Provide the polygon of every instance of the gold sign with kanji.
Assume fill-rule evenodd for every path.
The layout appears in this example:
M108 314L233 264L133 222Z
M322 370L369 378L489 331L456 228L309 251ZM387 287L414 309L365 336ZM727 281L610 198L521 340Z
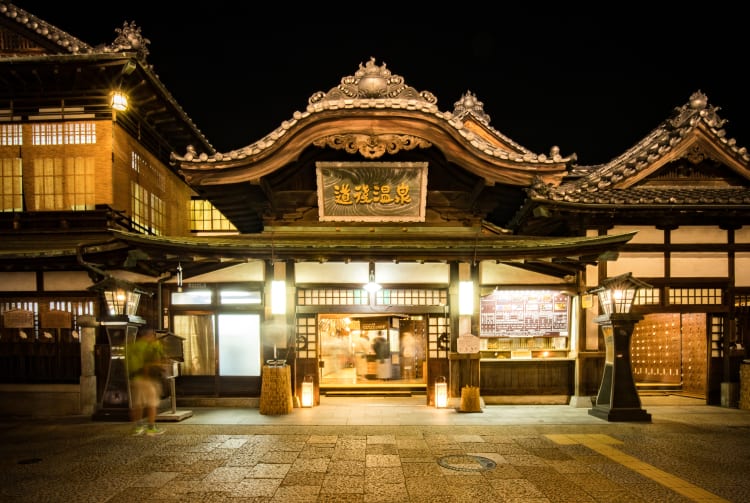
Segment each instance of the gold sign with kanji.
M401 222L423 222L425 218L427 178L427 163L415 162L318 162L316 168L318 191L319 219L323 221Z

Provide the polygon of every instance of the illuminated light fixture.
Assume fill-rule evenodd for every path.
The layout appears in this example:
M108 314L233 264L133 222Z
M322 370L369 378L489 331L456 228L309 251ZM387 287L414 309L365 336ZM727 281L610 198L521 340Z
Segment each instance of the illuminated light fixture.
M600 305L605 315L620 314L630 314L638 290L644 288L652 288L650 285L633 277L631 272L622 275L602 281L601 286L589 293L596 293L599 299Z
M120 90L112 92L111 99L111 106L114 110L121 111L126 111L128 108L128 99L126 94Z
M631 312L639 290L654 287L633 277L631 272L619 276L602 280L598 288L590 292L597 294L603 312L593 320L600 325L606 347L604 367L598 393L588 414L609 421L651 421L651 415L642 409L632 370L631 353L631 339L636 324L644 318L643 314Z
M139 288L134 284L130 282L109 276L105 279L89 288L91 290L102 292L107 308L109 317L132 317L137 318L137 311L142 294L150 293Z
M459 284L459 315L472 315L474 312L474 290L472 281L461 281Z
M364 285L364 289L371 293L377 292L382 288L381 285L376 282L375 273L375 262L369 262L368 283Z
M314 403L314 383L311 375L306 375L301 385L301 407L313 407Z
M181 263L178 263L177 270L177 291L182 294L183 288L183 268L181 267Z
M282 280L273 280L271 286L271 313L275 315L282 315L286 313L286 282Z
M448 395L446 378L444 376L440 376L435 383L435 408L443 408L447 407Z

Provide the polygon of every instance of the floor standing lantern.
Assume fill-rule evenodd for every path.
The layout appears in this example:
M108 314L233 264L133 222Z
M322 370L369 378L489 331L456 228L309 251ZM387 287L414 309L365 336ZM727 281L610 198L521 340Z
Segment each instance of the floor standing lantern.
M313 376L309 375L306 375L303 382L301 384L301 407L314 407L314 387Z
M651 288L651 285L632 277L631 272L602 281L600 287L589 292L598 294L602 314L593 320L600 325L604 336L606 347L604 370L599 390L593 408L589 409L589 414L610 421L650 421L652 416L642 409L640 398L637 392L631 366L630 349L634 325L644 317L632 312L633 303L640 288Z
M434 400L436 408L446 408L448 401L448 385L445 376L440 376L435 383L435 398Z
M107 335L109 347L109 364L105 386L99 407L93 416L93 420L129 421L130 390L126 356L126 347L134 342L139 328L145 324L145 320L136 315L141 295L150 293L133 284L110 276L88 289L99 292L103 295L106 312L102 314L98 320Z

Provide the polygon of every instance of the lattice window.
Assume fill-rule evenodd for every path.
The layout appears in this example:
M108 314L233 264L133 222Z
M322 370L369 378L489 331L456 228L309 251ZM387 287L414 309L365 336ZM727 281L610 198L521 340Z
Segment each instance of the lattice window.
M36 123L32 124L32 144L37 146L52 145L79 144L95 144L97 139L96 132L96 124L93 122L66 122L62 123Z
M166 206L165 201L153 194L151 194L150 209L151 210L150 229L155 235L161 235L165 227L166 219Z
M136 152L131 152L131 168L134 173L138 173L145 172L149 163L141 156Z
M428 357L431 359L436 358L447 359L450 349L450 322L449 318L441 316L430 316L428 319L427 331L428 341Z
M64 183L65 191L66 207L75 210L93 210L95 206L95 159L92 157L65 158L65 179Z
M6 158L0 160L0 211L7 212L18 212L23 211L23 191L22 160L19 158Z
M69 158L41 158L33 160L32 175L34 211L50 210L90 210L95 208L94 184L95 178L95 159L91 157L71 157Z
M298 288L297 293L297 304L301 306L330 305L365 305L369 304L369 296L367 291L361 288L309 288L311 289Z
M146 229L148 228L148 191L137 182L131 181L131 218L136 225Z
M96 124L92 122L66 122L63 126L63 140L65 144L96 144L97 139L96 132Z
M2 124L0 127L0 146L20 146L23 144L22 131L22 124Z
M193 199L190 203L190 209L191 231L198 232L235 231L238 229L209 201L200 199Z
M722 304L722 288L668 288L668 300L670 305L713 305Z
M660 289L656 288L644 288L638 290L635 297L634 301L634 305L659 305L661 297L660 293Z
M36 124L32 124L32 145L36 145L40 146L45 145L59 145L63 144L63 129L61 123L40 123Z
M734 303L735 307L741 307L746 308L750 307L750 294L736 294L734 297Z
M298 358L306 358L313 359L317 358L317 321L315 316L298 316L296 319L296 349Z
M723 357L723 331L724 320L723 316L717 315L711 315L709 321L711 352L711 357Z
M447 290L443 289L397 289L385 288L376 292L375 301L376 305L424 306L443 306L447 305Z
M133 172L143 176L151 183L151 185L163 193L166 191L166 177L158 168L137 152L131 152L131 169Z

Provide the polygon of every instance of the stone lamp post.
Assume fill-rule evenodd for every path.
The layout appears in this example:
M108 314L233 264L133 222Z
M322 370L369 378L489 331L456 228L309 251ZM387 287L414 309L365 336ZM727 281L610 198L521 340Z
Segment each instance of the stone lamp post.
M135 341L139 328L145 324L145 320L136 314L141 295L149 293L139 288L135 284L109 276L88 289L102 292L107 312L97 319L106 332L109 345L109 364L106 381L101 401L98 408L94 413L92 420L128 421L131 397L126 355L126 347Z
M609 421L630 421L651 422L651 415L641 408L641 401L637 392L631 366L631 340L634 327L637 322L643 319L642 315L632 313L633 303L640 288L651 288L651 285L632 277L631 272L603 281L598 288L589 292L597 294L603 313L594 320L601 326L606 346L605 364L601 384L593 407L588 411L590 415Z

